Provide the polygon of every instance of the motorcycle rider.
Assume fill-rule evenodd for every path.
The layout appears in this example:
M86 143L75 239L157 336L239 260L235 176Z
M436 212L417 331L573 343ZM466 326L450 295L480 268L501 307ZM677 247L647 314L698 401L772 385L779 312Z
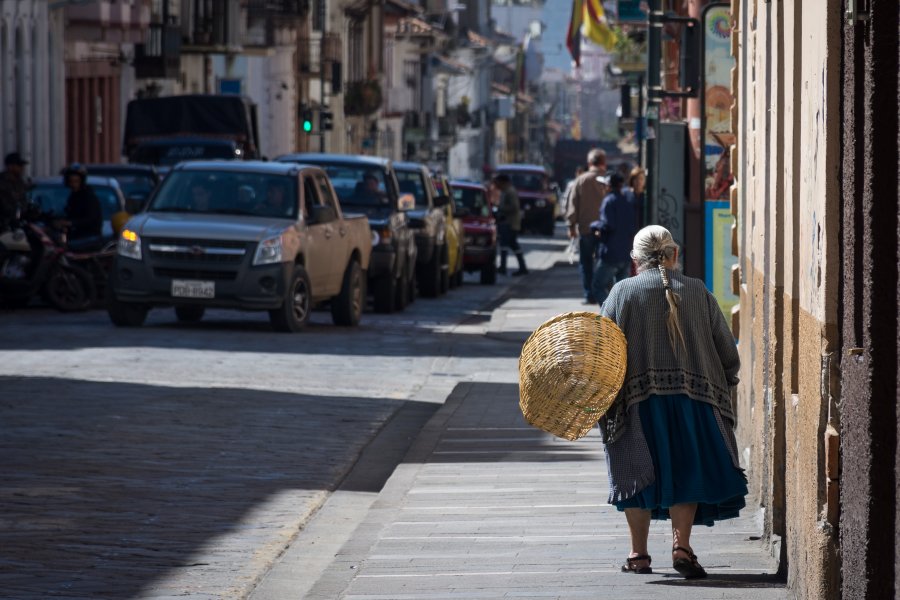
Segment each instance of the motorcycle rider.
M24 175L24 169L28 163L17 151L6 155L4 162L4 170L0 175L0 232L7 230L13 225L17 217L24 214L28 204L27 193L27 185Z
M63 175L65 184L71 191L65 209L66 219L57 221L57 225L68 227L68 244L71 249L87 250L97 248L102 244L102 235L103 217L101 203L93 190L87 183L87 169L79 163L74 163L64 170Z

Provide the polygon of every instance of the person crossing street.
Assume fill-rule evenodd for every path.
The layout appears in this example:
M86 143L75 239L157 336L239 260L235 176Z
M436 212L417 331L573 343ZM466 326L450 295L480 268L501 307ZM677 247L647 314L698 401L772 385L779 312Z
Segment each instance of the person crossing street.
M508 175L500 174L495 177L495 183L500 192L500 197L498 209L498 227L501 247L500 264L498 271L501 275L507 273L507 262L509 250L515 254L519 269L511 274L515 276L520 276L528 274L523 252L518 241L518 235L521 229L521 210L518 195Z

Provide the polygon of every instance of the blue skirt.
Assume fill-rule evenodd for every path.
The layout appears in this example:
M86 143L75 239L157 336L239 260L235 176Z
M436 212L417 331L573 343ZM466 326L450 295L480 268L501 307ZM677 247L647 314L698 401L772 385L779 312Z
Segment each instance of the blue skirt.
M641 425L654 466L655 481L630 498L614 504L619 511L629 508L650 509L654 519L669 519L669 507L677 504L697 502L694 524L712 526L715 521L735 518L745 506L745 497L748 492L743 470L735 467L720 430L712 406L681 394L652 396L638 404Z

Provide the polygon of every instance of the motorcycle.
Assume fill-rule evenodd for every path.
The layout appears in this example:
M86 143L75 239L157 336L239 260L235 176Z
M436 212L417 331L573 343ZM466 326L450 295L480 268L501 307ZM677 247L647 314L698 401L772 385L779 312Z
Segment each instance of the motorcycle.
M26 306L34 296L39 294L50 304L63 313L88 309L96 300L96 287L93 275L73 260L78 256L66 249L64 233L54 235L51 228L36 221L21 221L0 235L0 303L13 308Z

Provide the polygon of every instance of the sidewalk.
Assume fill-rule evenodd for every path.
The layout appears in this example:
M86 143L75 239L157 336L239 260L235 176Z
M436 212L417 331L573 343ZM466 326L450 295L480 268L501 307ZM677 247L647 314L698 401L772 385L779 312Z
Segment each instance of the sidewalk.
M671 569L668 522L653 522L649 552L656 557L653 575L639 576L618 572L630 546L624 517L607 504L606 468L600 438L594 433L576 442L564 441L526 425L518 408L516 359L518 348L530 332L548 317L570 310L597 310L579 305L578 269L563 263L522 280L482 326L483 341L505 351L505 368L484 381L460 381L446 402L421 431L408 453L378 494L372 492L362 504L358 485L342 486L261 583L252 598L392 599L509 598L671 598L690 593L692 600L711 598L779 599L788 597L783 583L774 575L776 563L757 540L759 528L753 508L745 509L741 518L709 528L695 528L692 544L711 576L705 580L685 581ZM356 470L359 477L367 470L364 456ZM460 326L471 334L472 324Z

